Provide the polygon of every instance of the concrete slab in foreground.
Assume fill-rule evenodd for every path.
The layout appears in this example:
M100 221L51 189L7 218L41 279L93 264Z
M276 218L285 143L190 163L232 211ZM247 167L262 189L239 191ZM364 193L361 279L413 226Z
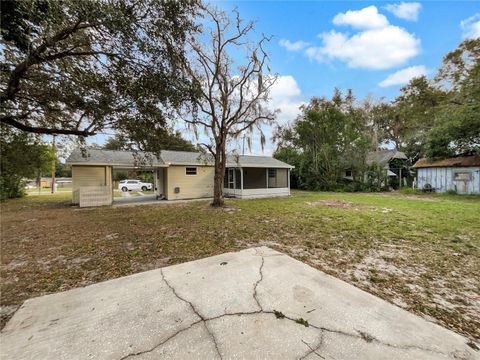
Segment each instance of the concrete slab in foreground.
M465 338L392 305L380 299L282 254L265 247L261 247L214 257L142 273L57 294L40 297L26 301L6 326L1 335L1 358L8 359L254 359L479 359L479 353L467 346Z

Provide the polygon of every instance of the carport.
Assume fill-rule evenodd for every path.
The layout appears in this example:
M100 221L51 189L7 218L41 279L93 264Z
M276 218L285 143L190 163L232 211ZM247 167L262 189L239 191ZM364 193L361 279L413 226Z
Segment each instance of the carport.
M165 168L168 167L160 158L150 153L138 152L115 151L96 149L90 149L86 150L76 149L70 156L66 162L72 166L72 203L81 207L111 205L115 202L144 202L148 197L148 200L163 198L166 192L164 178L166 174ZM143 171L152 171L154 179L154 195L140 196L116 199L114 196L114 186L113 175L114 171L123 171L127 172L132 170Z

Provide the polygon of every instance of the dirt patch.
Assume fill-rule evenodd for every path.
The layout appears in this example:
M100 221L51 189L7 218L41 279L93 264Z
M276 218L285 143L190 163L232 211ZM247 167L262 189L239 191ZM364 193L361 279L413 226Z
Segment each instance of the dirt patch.
M400 196L369 194L334 194L294 192L291 198L249 201L229 200L224 208L215 209L209 206L208 201L170 204L166 206L145 206L80 210L70 207L67 202L53 202L46 196L10 201L1 204L2 292L1 305L8 307L1 319L0 328L11 315L12 311L26 299L90 284L139 272L259 245L269 246L408 310L476 340L480 339L480 289L478 278L480 247L479 201L464 201L463 197L420 204Z
M307 205L312 206L322 206L334 208L348 209L359 210L373 210L373 211L377 210L377 208L373 206L365 205L342 200L317 200L319 201L314 201L306 202ZM388 209L388 211L381 211L384 212L390 212L391 210L392 209Z
M311 206L316 206L320 205L324 206L342 208L348 208L353 207L353 203L347 201L339 200L320 200L316 201L308 202L305 203Z

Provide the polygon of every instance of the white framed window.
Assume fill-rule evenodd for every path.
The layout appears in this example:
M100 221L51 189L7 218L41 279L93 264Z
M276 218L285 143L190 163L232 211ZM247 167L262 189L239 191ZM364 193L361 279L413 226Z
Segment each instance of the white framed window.
M345 173L345 177L353 177L353 173L352 170L346 170Z
M197 175L197 167L186 167L186 175L193 176L193 175Z

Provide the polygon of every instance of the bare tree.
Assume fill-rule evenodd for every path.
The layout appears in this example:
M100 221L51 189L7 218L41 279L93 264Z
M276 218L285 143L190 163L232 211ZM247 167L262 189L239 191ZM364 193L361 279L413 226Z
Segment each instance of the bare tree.
M249 141L254 131L259 131L262 147L265 139L261 128L261 124L270 123L275 119L276 111L268 107L268 94L278 77L271 75L268 63L269 58L263 46L272 39L262 34L253 41L254 29L254 22L244 23L236 9L232 11L232 17L215 7L205 7L205 25L200 38L195 38L188 41L191 58L185 65L184 69L193 84L196 94L193 112L181 115L183 119L198 137L198 131L202 129L210 141L202 144L214 158L214 198L212 206L220 206L224 205L223 184L227 160L226 149L229 142L244 134L249 136ZM236 60L241 58L241 53L245 57L242 64ZM235 61L230 52L235 53Z

